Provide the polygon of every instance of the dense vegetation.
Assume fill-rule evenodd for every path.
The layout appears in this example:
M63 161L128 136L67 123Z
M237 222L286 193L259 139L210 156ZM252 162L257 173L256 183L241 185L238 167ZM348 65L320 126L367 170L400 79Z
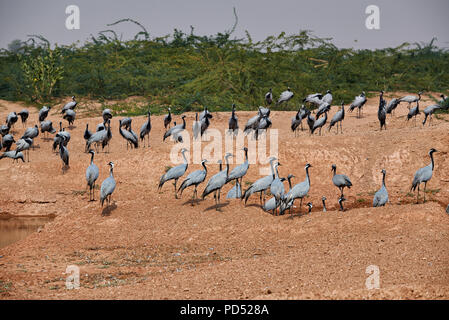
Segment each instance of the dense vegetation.
M404 44L396 48L369 50L339 49L328 39L316 38L309 30L290 35L283 33L255 43L249 34L243 39L230 38L238 21L236 15L236 22L230 30L211 36L197 36L192 28L189 34L175 29L172 35L152 38L145 28L134 20L124 19L110 25L115 27L124 22L137 24L142 29L132 40L122 41L112 29L103 31L82 45L56 46L52 49L49 42L41 36L32 36L25 42L17 41L0 52L0 99L25 100L38 104L49 103L57 97L76 95L81 102L83 97L98 99L119 99L134 95L143 96L156 111L163 106L171 105L178 112L198 109L205 104L212 110L229 110L232 103L236 103L240 109L262 104L264 95L271 86L276 97L289 85L296 94L289 109L297 108L305 94L332 89L335 102L344 99L347 103L362 91L388 91L403 90L414 92L421 90L427 91L446 92L449 81L449 51L434 46L434 39L427 44Z

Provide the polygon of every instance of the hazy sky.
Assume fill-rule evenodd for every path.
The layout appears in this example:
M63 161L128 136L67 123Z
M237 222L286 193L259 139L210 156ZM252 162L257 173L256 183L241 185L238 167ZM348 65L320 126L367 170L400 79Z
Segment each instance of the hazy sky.
M239 20L234 36L243 37L247 29L255 40L261 40L270 35L276 35L283 31L290 33L303 29L312 30L319 37L333 37L333 43L339 47L376 48L397 46L404 42L430 41L433 36L438 37L437 46L449 48L449 0L314 0L147 0L38 0L0 0L0 47L6 47L8 43L14 39L27 39L27 34L40 34L49 39L52 44L69 44L79 40L82 44L92 34L96 35L98 31L109 29L106 25L122 18L131 18L137 20L146 27L152 37L165 35L172 32L175 27L189 33L190 25L194 25L196 34L208 35L229 29L232 25L234 20L232 8L236 7ZM369 5L377 5L380 9L380 30L368 30L365 26L365 8ZM65 8L69 5L77 5L80 9L80 30L67 30L65 26L66 15ZM122 33L124 39L130 38L140 29L132 23L123 23L113 27L118 34Z

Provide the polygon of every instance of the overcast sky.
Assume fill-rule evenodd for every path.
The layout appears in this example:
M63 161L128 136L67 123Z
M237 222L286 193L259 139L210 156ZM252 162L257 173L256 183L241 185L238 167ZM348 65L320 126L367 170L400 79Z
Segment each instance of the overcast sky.
M239 22L234 35L243 38L247 29L254 40L261 40L270 35L276 35L283 31L293 33L301 29L311 30L319 37L333 37L333 43L339 47L368 48L394 47L404 42L429 42L433 36L438 38L437 46L449 48L449 0L338 0L175 0L38 0L0 0L0 47L4 48L14 39L26 40L28 34L40 34L49 39L52 44L70 44L76 41L85 42L90 35L109 28L105 25L123 18L131 18L138 21L146 27L152 37L165 35L172 32L175 27L189 33L191 24L195 27L195 34L208 35L230 29L234 20L232 8L236 6ZM365 8L369 5L377 5L380 9L380 30L368 30L365 26ZM80 10L80 30L66 30L65 23L67 16L65 10L68 5L77 5ZM125 40L141 30L133 23L123 23L113 27Z

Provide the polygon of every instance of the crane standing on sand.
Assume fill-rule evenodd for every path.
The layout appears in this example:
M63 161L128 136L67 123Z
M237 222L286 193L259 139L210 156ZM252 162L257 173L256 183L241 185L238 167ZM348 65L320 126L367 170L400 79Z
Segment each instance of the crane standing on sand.
M265 200L265 197L262 201L262 193L266 194L266 190L270 187L273 180L275 176L275 173L273 167L273 162L278 159L274 158L276 157L271 157L269 160L271 170L271 174L259 179L252 184L250 186L243 194L241 198L241 199L245 198L245 205L246 205L248 198L253 194L257 192L260 192L260 202L262 205Z
M204 170L198 170L193 172L189 174L183 182L182 182L178 192L181 191L180 195L182 196L183 190L190 186L194 185L194 190L192 198L192 205L194 205L194 203L197 198L197 188L200 183L204 182L205 179L207 175L207 168L205 164L208 161L204 158L201 162L202 167L203 166Z
M232 155L231 153L226 153L225 158L226 165L226 169L223 170L219 172L210 178L202 194L202 199L204 200L207 195L213 192L215 192L214 198L215 198L216 205L216 209L217 211L222 210L219 208L220 202L220 195L222 187L225 185L228 178L229 170L229 163L228 158L233 156Z
M435 111L442 108L441 107L441 106L437 104L435 104L430 106L429 106L424 109L423 112L425 116L425 118L422 123L423 125L424 126L426 122L428 117L429 117L429 126L431 125L432 121L432 116Z
M308 163L307 163L304 169L305 169L306 175L306 179L302 182L297 184L285 195L284 199L284 203L287 204L291 201L291 207L292 207L295 200L299 198L300 199L300 203L299 212L301 212L301 209L303 200L307 195L310 189L310 185L309 168L313 166Z
M279 176L278 170L278 166L282 165L278 161L275 167L276 174L273 178L273 180L270 187L270 191L273 196L274 196L275 200L275 208L273 211L273 215L277 214L276 213L276 208L280 206L281 202L283 199L285 193L285 189L283 184Z
M95 201L94 193L95 189L95 183L99 176L99 170L98 166L94 163L94 157L95 153L93 150L89 150L88 154L91 154L91 158L90 165L87 167L86 172L86 177L87 185L89 188L89 201Z
M232 106L232 111L231 116L229 120L229 127L228 125L229 132L235 134L233 135L237 135L239 127L238 124L238 119L236 115L235 114L236 107L234 103Z
M61 111L61 114L63 114L68 110L73 110L77 105L77 101L75 100L75 96L72 96L72 101L71 101L64 105Z
M344 105L343 100L341 104L341 109L335 114L331 120L330 124L328 128L328 131L330 131L332 127L336 124L337 124L337 135L338 133L339 123L340 125L340 130L342 134L342 122L344 118L345 114Z
M356 108L358 108L358 111L357 118L360 118L362 113L362 109L365 104L367 101L367 99L364 91L362 91L362 92L358 97L357 95L349 107L349 111L351 112Z
M145 137L147 137L147 147L150 147L149 136L151 129L151 113L149 109L148 114L148 118L147 120L141 127L139 135L142 142L143 140L144 144L144 148L145 146Z
M417 202L415 203L418 203L419 198L420 184L424 182L424 201L425 203L425 198L426 188L427 182L432 178L434 167L434 162L433 153L438 151L437 150L433 148L429 150L429 155L431 159L431 163L428 165L417 170L414 176L414 177L410 191L415 191L417 187L418 189L417 198Z
M421 100L421 96L422 92L420 92L422 91L418 92L418 97L416 96L410 95L399 98L399 103L403 102L407 102L408 104L408 108L410 111L411 103L417 102L415 103L417 103Z
M380 94L380 98L378 110L378 118L380 125L380 130L381 132L383 127L384 127L386 131L386 111L385 106L386 102L383 98L383 91L381 91Z
M382 181L382 185L381 187L375 194L373 200L373 207L376 207L385 206L385 205L388 201L388 193L385 184L386 170L384 169L383 168L381 172L383 175Z
M331 171L333 171L333 176L332 180L335 186L336 186L340 189L342 198L343 196L343 191L346 186L349 190L352 185L351 181L350 181L349 177L343 174L336 174L336 165L334 164L332 164Z
M170 124L172 120L171 109L169 106L168 110L168 114L164 116L164 127L167 131L167 127L170 128Z
M112 194L114 191L116 187L116 182L114 178L113 173L114 164L112 161L107 164L110 166L110 176L103 181L101 185L100 192L100 201L101 207L103 207L103 203L107 198L107 204L110 205Z
M178 199L177 192L177 188L176 186L178 179L184 175L188 167L188 162L186 157L185 154L188 150L182 147L181 151L184 161L184 163L174 167L170 168L166 173L161 176L160 181L158 188L158 191L162 189L162 188L165 183L166 182L170 180L174 180L174 184L175 198Z
M22 109L18 114L21 118L22 126L25 127L26 125L27 120L29 116L29 111L26 109Z

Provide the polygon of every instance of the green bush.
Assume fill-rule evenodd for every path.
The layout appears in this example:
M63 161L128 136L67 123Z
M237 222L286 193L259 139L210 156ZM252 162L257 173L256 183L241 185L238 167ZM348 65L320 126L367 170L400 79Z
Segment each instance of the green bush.
M0 51L0 99L30 100L41 102L64 96L84 96L105 101L109 99L121 99L135 95L144 97L153 110L162 110L171 105L174 112L197 111L208 105L211 111L230 110L232 103L236 103L238 109L252 109L264 103L264 94L272 87L275 98L289 86L296 95L287 106L292 110L298 108L307 94L332 89L336 105L343 99L347 104L362 91L394 91L401 90L415 92L422 90L440 92L446 91L449 80L449 51L435 47L433 41L427 44L404 44L396 48L369 50L339 49L332 44L331 39L316 38L309 30L290 35L283 33L255 43L249 34L243 39L230 39L236 24L228 31L211 36L199 36L194 34L194 28L189 34L175 29L173 34L164 37L152 38L143 26L131 19L124 19L110 25L114 27L125 22L135 23L142 29L132 40L121 41L114 30L105 30L82 45L56 46L52 51L48 42L42 36L34 36L13 51L4 50ZM138 108L129 114L145 113L147 108Z

